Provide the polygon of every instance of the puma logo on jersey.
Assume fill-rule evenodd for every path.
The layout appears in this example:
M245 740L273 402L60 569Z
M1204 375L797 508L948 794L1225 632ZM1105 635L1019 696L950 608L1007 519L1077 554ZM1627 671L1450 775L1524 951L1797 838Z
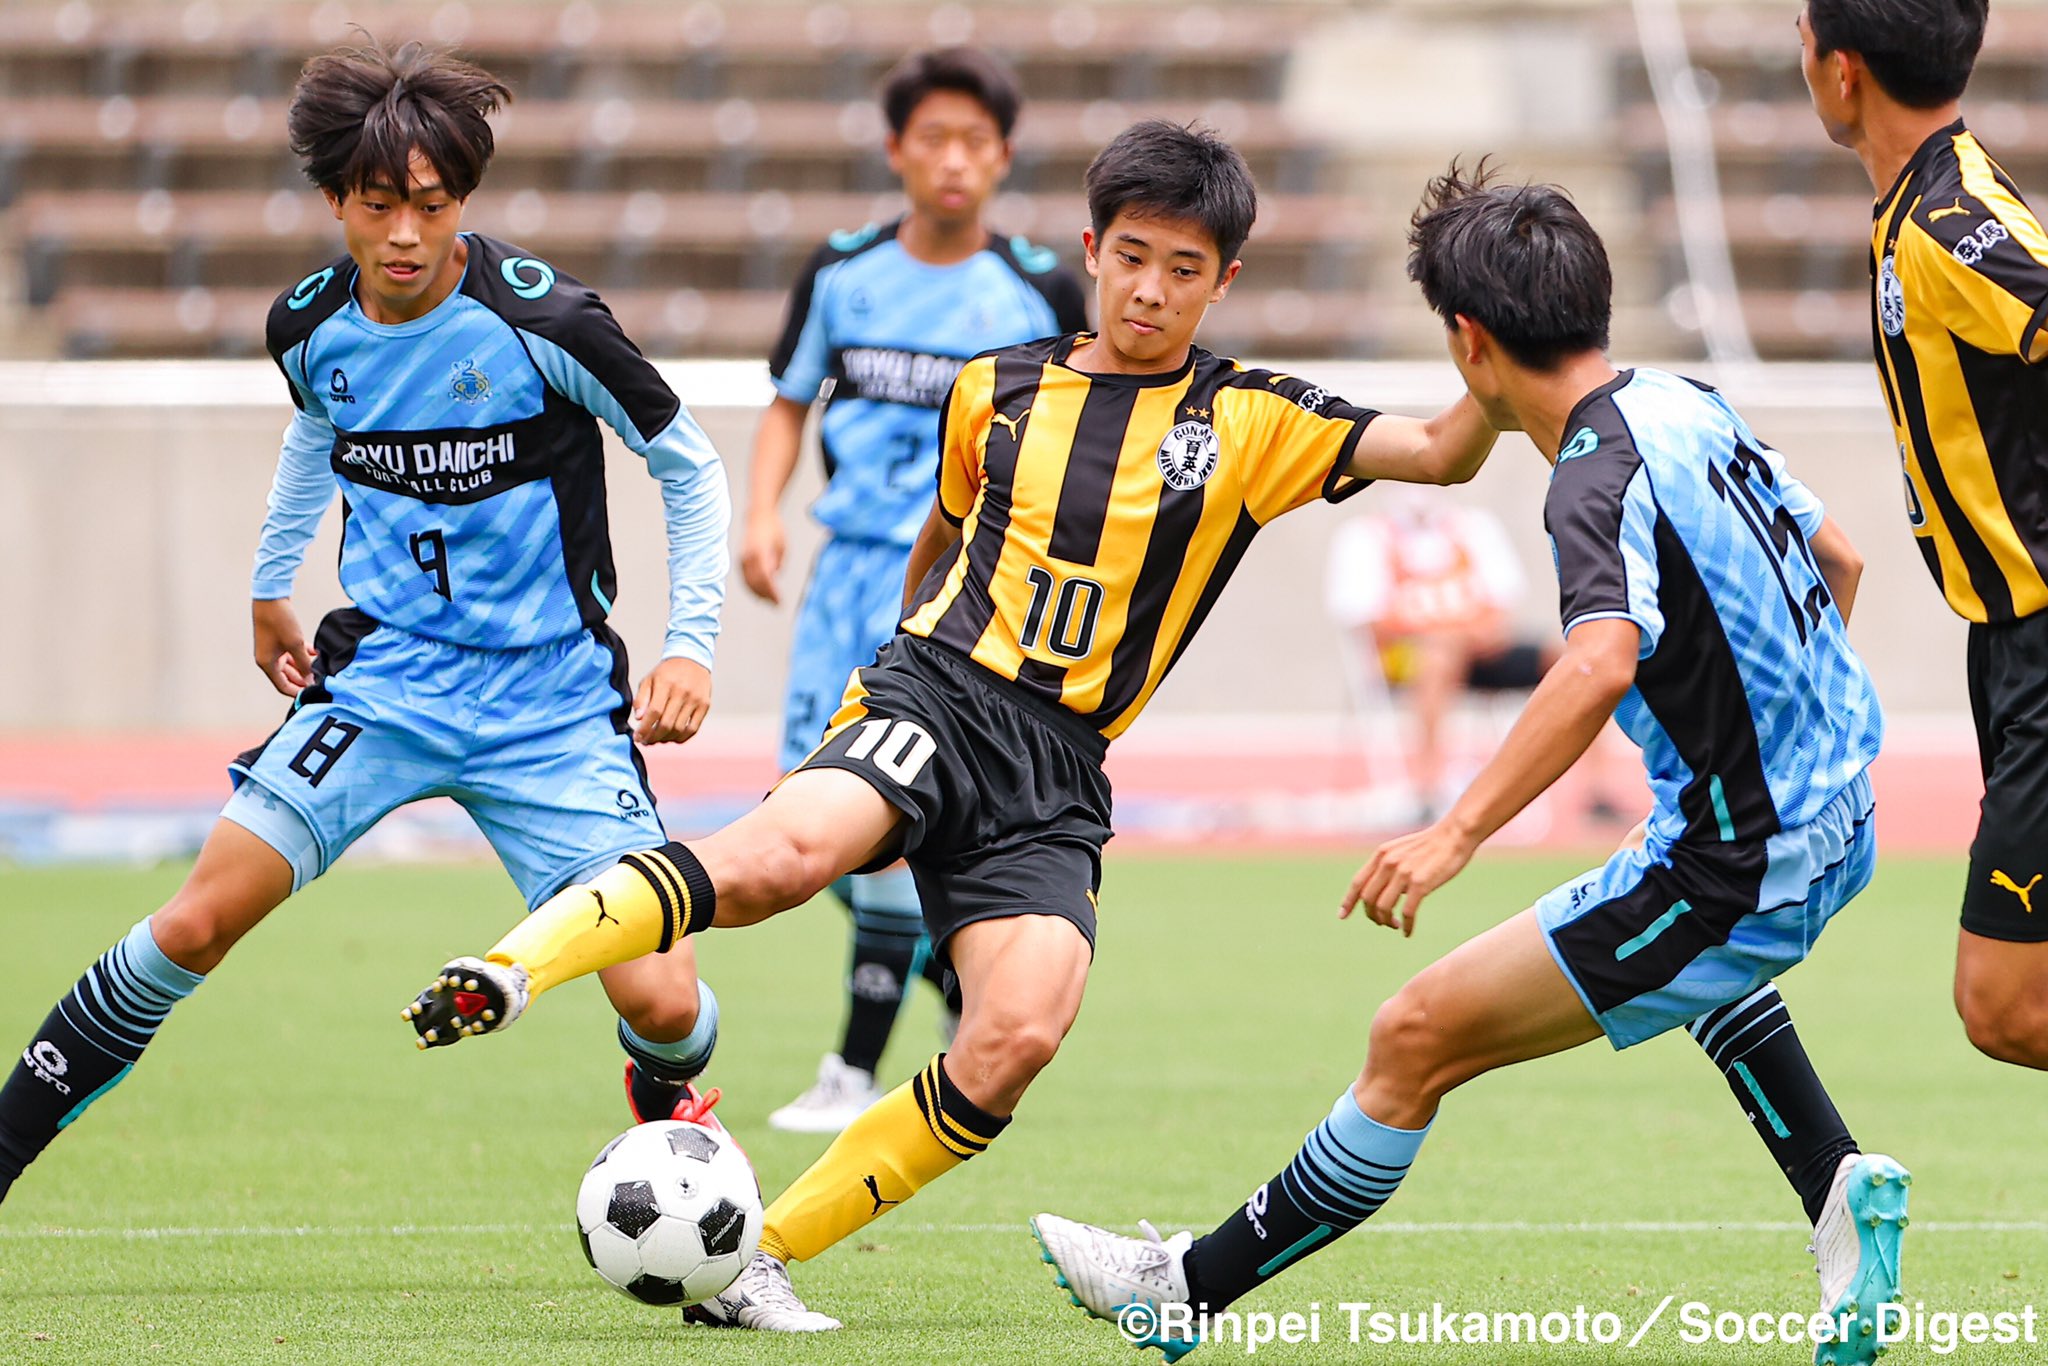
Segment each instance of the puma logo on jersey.
M1962 206L1959 195L1949 207L1930 212L1927 216L1927 221L1931 223L1945 217L1960 214L1968 216L1972 210Z
M2043 874L2037 874L2023 886L2015 882L2011 877L2001 870L1994 870L1990 878L1992 884L2013 893L2020 898L2026 913L2031 914L2031 892L2042 879Z
M1032 410L1028 407L1013 418L1001 413L992 414L992 422L1007 427L1014 442L1021 444L1021 426Z

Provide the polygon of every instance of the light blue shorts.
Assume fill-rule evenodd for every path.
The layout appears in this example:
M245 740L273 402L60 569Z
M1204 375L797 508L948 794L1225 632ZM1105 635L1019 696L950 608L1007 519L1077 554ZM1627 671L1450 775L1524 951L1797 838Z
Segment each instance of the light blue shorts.
M318 673L277 733L230 765L238 790L221 813L277 848L294 867L296 887L318 876L379 819L398 806L432 796L449 796L464 807L492 845L530 907L624 853L660 845L665 836L627 725L632 688L623 646L606 628L521 650L482 650L431 640L348 611L332 614L320 631Z
M835 538L828 539L819 550L796 617L786 695L780 761L784 773L793 769L818 745L826 724L838 707L853 671L874 664L878 650L894 635L901 618L909 548L889 543Z
M1876 856L1872 793L1867 775L1860 775L1807 824L1761 840L1704 843L1650 841L1643 849L1619 852L1604 865L1551 891L1534 907L1553 956L1616 1049L1640 1043L1744 997L1807 956L1828 920L1868 884Z

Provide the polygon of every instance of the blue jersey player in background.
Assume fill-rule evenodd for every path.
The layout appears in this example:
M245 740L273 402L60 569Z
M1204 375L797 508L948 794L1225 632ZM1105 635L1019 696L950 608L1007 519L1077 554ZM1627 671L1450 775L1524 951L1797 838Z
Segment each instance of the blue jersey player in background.
M1655 805L1639 833L1607 862L1424 969L1375 1013L1364 1069L1290 1163L1205 1237L1131 1238L1045 1214L1032 1227L1075 1301L1175 1360L1195 1343L1192 1311L1217 1311L1364 1221L1394 1195L1449 1091L1490 1071L1606 1037L1617 1050L1687 1027L1715 1062L1807 1209L1830 1330L1817 1362L1873 1361L1878 1305L1896 1296L1908 1174L1891 1158L1860 1153L1815 1075L1771 979L1803 959L1831 917L1867 884L1876 861L1869 768L1881 742L1881 709L1845 629L1862 563L1844 533L1717 392L1657 370L1616 371L1606 358L1612 276L1598 235L1563 194L1547 187L1494 185L1456 170L1433 183L1411 231L1410 271L1446 325L1452 358L1493 426L1524 431L1555 468L1544 512L1556 555L1566 647L1493 759L1438 823L1380 847L1340 903L1411 934L1421 902L1583 754L1611 714L1643 751Z
M778 505L797 464L802 433L812 405L826 394L819 430L828 483L810 512L827 532L797 610L782 734L781 769L793 770L817 743L854 670L871 663L900 621L907 556L936 496L940 410L961 364L983 351L1086 327L1083 291L1050 250L989 232L982 212L1008 168L1021 97L1013 75L981 51L957 48L912 55L890 71L881 90L891 168L901 177L910 210L894 223L836 234L812 256L792 293L786 328L770 361L776 395L757 432L741 568L750 590L775 604L786 539ZM855 918L846 1022L840 1050L824 1056L815 1085L769 1116L773 1127L800 1132L837 1132L877 1098L876 1071L909 982L922 971L939 985L908 868L900 865L839 884Z
M348 251L278 298L267 336L298 411L286 433L257 559L253 590L256 661L294 705L282 728L233 764L236 787L183 887L98 960L49 1015L0 1093L0 1195L58 1132L125 1075L168 1014L270 910L325 869L394 806L437 794L454 797L483 829L529 905L662 838L635 744L686 741L704 717L727 558L728 493L720 461L696 424L591 291L514 247L459 231L462 210L494 150L487 118L510 94L490 74L418 46L345 50L311 60L296 87L289 118L292 146L340 219ZM653 1118L705 1108L688 1083L710 1059L718 1013L687 945L606 971L635 1114ZM617 590L608 537L600 419L646 462L667 507L671 609L661 661L634 690L622 644L604 624ZM353 605L327 616L309 652L289 600L295 570L337 488L344 508L340 578Z

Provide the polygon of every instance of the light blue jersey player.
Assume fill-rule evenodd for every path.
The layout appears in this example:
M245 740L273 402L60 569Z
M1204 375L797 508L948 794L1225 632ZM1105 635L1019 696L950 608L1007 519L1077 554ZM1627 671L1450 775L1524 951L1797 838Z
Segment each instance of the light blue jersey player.
M756 439L751 504L740 566L751 590L774 603L785 540L778 504L794 469L808 412L823 397L819 434L828 482L809 512L826 533L797 611L782 728L781 767L793 770L817 743L854 670L871 663L901 619L908 553L935 497L942 404L961 365L979 352L1086 327L1081 287L1046 248L988 232L981 211L1009 165L1009 138L1020 104L1013 77L987 56L968 48L912 55L891 72L882 89L892 166L902 178L911 210L897 222L834 234L810 259L792 292L786 325L769 363L776 393ZM923 969L936 983L914 885L902 866L841 883L855 920L846 1027L840 1051L824 1056L815 1086L769 1117L774 1127L809 1132L837 1132L879 1095L874 1076L909 981Z
M530 904L664 837L633 743L685 740L705 711L727 560L728 489L717 452L593 292L527 251L460 231L461 214L494 149L488 118L508 92L484 71L415 44L340 50L307 63L290 106L291 143L338 219L349 250L278 296L267 321L268 349L286 378L296 413L285 435L252 585L257 662L294 705L279 730L232 765L236 786L185 885L98 960L49 1015L0 1095L0 1196L41 1149L132 1069L160 1024L251 928L399 804L448 795L470 812ZM717 1010L686 948L612 968L603 982L617 1010L636 1116L701 1115L709 1106L688 1084L710 1060ZM609 543L600 421L646 462L667 508L670 609L662 662L634 689L623 645L604 623L619 590ZM328 615L309 652L287 595L306 546L338 492L343 506L341 581L353 605ZM292 987L318 997L317 967Z
M1410 272L1446 326L1450 352L1473 398L1495 428L1523 431L1555 467L1543 514L1556 554L1565 647L1496 755L1438 823L1380 846L1339 904L1412 934L1422 901L1586 751L1610 715L1642 749L1655 804L1638 836L1606 862L1426 967L1375 1013L1365 1066L1285 1167L1206 1235L1139 1240L1047 1214L1033 1222L1044 1253L1079 1303L1107 1318L1136 1302L1151 1306L1142 1341L1175 1360L1196 1341L1184 1310L1219 1310L1371 1217L1398 1192L1449 1091L1490 1071L1606 1037L1618 1049L1685 1027L1709 1056L1811 1219L1827 1332L1815 1335L1816 1362L1872 1362L1882 1304L1897 1296L1909 1174L1890 1157L1861 1152L1815 1073L1772 978L1805 959L1828 922L1870 881L1876 855L1869 767L1878 752L1883 720L1871 681L1846 636L1862 561L1814 496L1715 390L1657 370L1616 371L1606 358L1612 280L1603 244L1571 201L1553 187L1490 185L1483 167L1475 178L1455 168L1432 184L1411 230Z

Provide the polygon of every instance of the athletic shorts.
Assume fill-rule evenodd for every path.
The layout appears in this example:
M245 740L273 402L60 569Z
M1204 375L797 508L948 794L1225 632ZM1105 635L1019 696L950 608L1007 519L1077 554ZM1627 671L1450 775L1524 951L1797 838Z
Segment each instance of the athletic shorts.
M796 616L785 701L780 762L783 773L795 768L818 743L827 723L839 705L852 671L873 663L880 648L894 635L902 613L908 547L882 542L833 538L824 541L812 569Z
M1741 999L1804 958L1831 917L1868 884L1877 860L1869 776L1861 774L1808 824L1766 838L1724 842L1650 841L1642 849L1619 851L1607 864L1553 890L1535 908L1553 956L1616 1050L1633 1046Z
M236 784L259 784L266 801L240 791L222 813L280 849L302 883L316 877L383 816L401 804L448 795L469 811L530 906L627 852L658 846L665 838L628 725L631 691L625 648L605 627L525 650L485 650L450 644L389 627L350 607L327 615L315 636L315 675L275 734L229 766Z
M1111 836L1111 790L1101 765L1107 741L1078 718L1040 701L946 647L900 633L884 647L876 664L855 672L823 741L798 769L842 769L862 777L907 817L901 844L875 866L905 857L911 867L934 950L943 955L951 933L975 921L1031 914L1052 914L1070 921L1094 944L1102 847Z
M2021 942L2048 942L2048 886L2041 885L2048 868L2048 611L2013 622L1969 627L1968 682L1985 785L1977 834L1973 842L1961 917L1962 928L1985 938Z

